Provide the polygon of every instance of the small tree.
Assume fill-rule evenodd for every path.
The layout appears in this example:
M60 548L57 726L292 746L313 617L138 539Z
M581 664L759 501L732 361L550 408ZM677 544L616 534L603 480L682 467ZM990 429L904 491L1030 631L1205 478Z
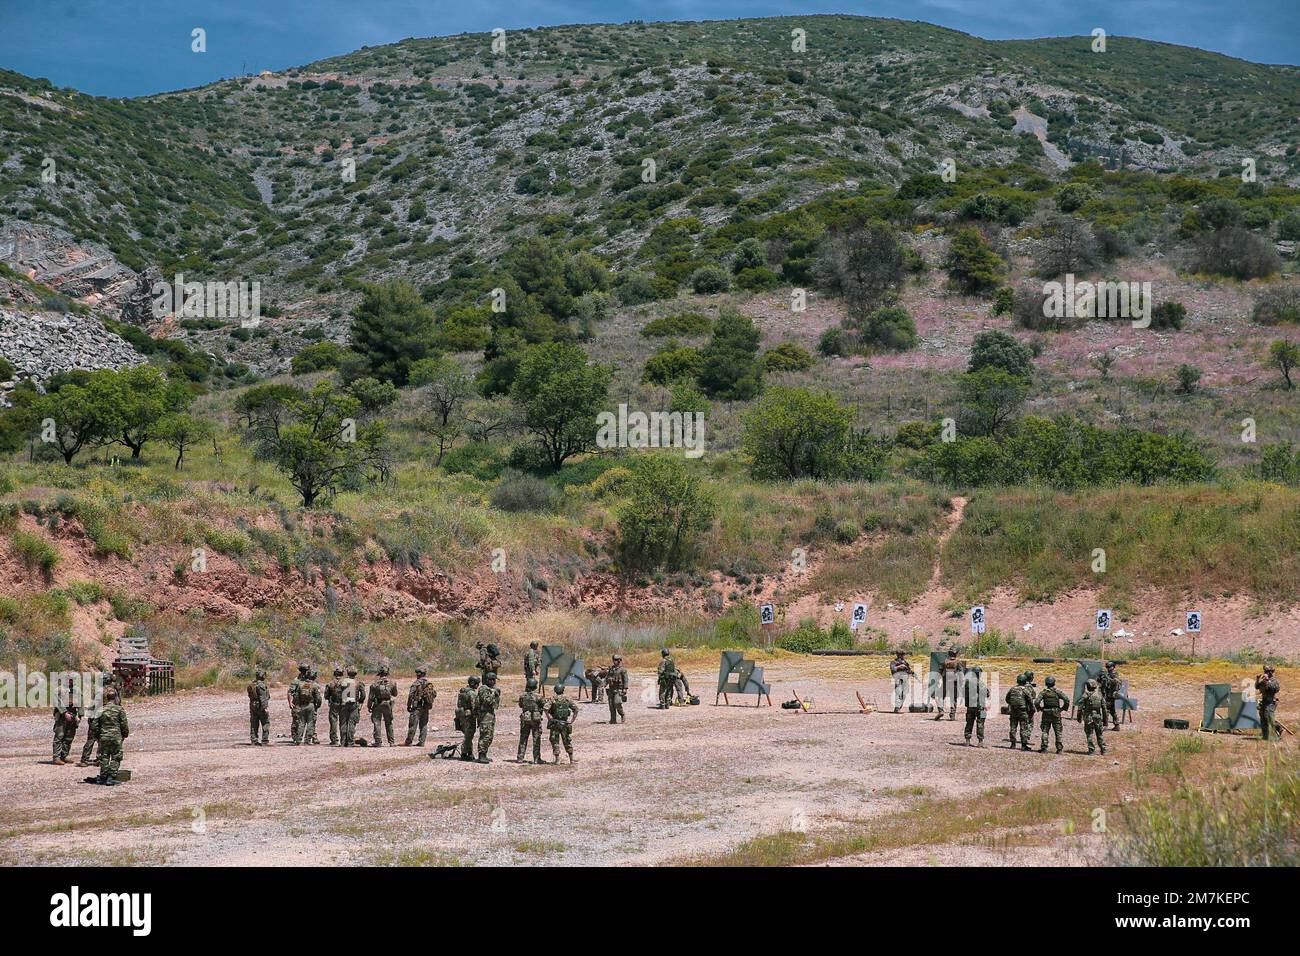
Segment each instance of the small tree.
M682 567L693 550L697 537L712 526L716 510L714 496L705 478L678 458L663 454L639 456L624 487L629 499L618 511L618 551L622 562L630 568Z
M987 330L977 334L973 340L967 372L975 372L988 367L1000 369L1012 375L1026 379L1031 378L1033 373L1032 352L1030 348L1010 334L997 330Z
M1295 387L1291 375L1292 371L1300 365L1300 344L1284 339L1275 340L1270 346L1269 353L1270 359L1282 375L1285 389L1289 390Z
M730 400L747 400L756 396L762 388L761 369L757 356L761 334L750 319L733 310L725 310L715 325L712 338L702 351L702 361L697 383L709 397Z
M1194 393L1201 377L1202 373L1199 369L1187 363L1182 363L1176 370L1176 393L1187 395Z
M104 430L104 439L111 443L120 444L130 449L132 459L140 459L144 447L155 434L159 423L169 415L183 411L192 400L192 395L182 382L167 379L155 366L143 365L119 371L105 370L94 373L87 386L92 400L98 407Z
M214 433L214 425L208 420L181 413L168 415L159 425L157 438L177 452L174 468L177 472L181 469L186 450L211 438Z
M454 444L464 430L463 414L465 405L474 393L472 379L457 362L448 358L426 359L412 367L411 384L423 388L423 401L428 413L419 420L419 427L432 437L437 446L436 464L440 465L446 453Z
M246 436L258 458L270 462L283 473L300 496L304 507L311 507L322 497L329 498L341 490L355 490L365 485L387 480L392 470L383 422L358 423L355 417L361 408L357 398L322 381L310 392L292 388L293 393L265 393L247 408L248 422Z
M1095 355L1090 359L1090 363L1100 374L1103 379L1109 379L1110 371L1114 364L1115 358L1110 352Z
M1028 395L1029 383L1027 379L992 366L963 374L959 389L961 408L959 415L959 429L964 436L996 436L1002 433L1022 408Z
M552 468L558 469L568 458L593 448L597 431L597 415L606 399L610 375L608 368L589 364L583 350L575 344L554 342L532 346L525 352L511 389L511 396L521 410L523 427L532 433Z
M790 480L802 478L830 478L842 472L852 419L852 410L840 405L831 394L800 388L773 388L768 395L745 416L742 442L744 451L751 461L751 473L756 478L770 480Z
M827 291L844 299L846 310L850 317L860 319L875 309L893 303L906 276L907 267L903 247L891 227L883 221L858 220L846 225L834 227L829 231L818 252L817 269L818 282Z
M397 280L364 287L362 301L354 315L351 333L351 347L364 361L364 374L401 386L407 385L411 365L431 354L436 334L434 314L409 283Z
M945 261L945 267L952 282L960 290L969 294L979 294L997 289L1001 285L1006 269L1006 264L974 227L961 228L952 238Z
M107 435L101 408L87 388L74 384L66 384L56 392L46 395L34 403L32 416L40 432L41 440L54 446L66 463L70 464L81 451L98 443Z
M1097 245L1090 226L1083 220L1070 216L1061 215L1051 217L1044 225L1038 260L1038 268L1041 275L1048 278L1067 273L1081 273L1095 266L1098 260Z

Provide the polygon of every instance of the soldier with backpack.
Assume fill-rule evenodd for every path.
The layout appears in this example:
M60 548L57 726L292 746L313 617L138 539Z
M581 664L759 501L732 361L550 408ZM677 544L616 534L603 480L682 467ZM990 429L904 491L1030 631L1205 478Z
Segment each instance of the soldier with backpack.
M343 738L342 717L344 682L342 669L336 667L333 672L333 680L325 686L324 696L328 709L329 733L331 746L336 746L340 744Z
M543 699L537 691L538 683L535 678L528 678L524 693L517 699L520 710L520 736L516 762L523 763L530 738L532 744L534 765L542 763L540 745L543 708Z
M367 704L371 716L373 733L373 746L377 747L381 746L381 728L385 732L389 746L395 746L393 723L393 704L399 692L398 684L389 679L389 668L385 665L381 665L378 672L378 680L371 686Z
M1116 702L1120 693L1120 681L1116 672L1117 661L1107 661L1104 670L1097 680L1098 686L1105 706L1103 718L1109 717L1114 731L1119 731L1120 727L1116 709Z
M456 706L455 719L455 728L463 734L463 741L460 759L468 761L474 759L474 738L477 724L476 715L477 692L480 682L479 676L470 676L466 686L459 689Z
M553 689L555 695L544 705L548 721L548 728L554 759L554 763L558 764L561 742L567 754L571 765L574 761L571 735L572 725L576 719L577 707L565 694L563 684L556 684Z
M623 705L625 701L629 682L629 675L622 663L622 656L614 653L611 664L605 671L606 691L610 717L609 721L611 725L617 723L620 717L625 724L626 718Z
M250 743L255 746L269 746L270 728L270 717L269 712L271 699L265 671L259 667L255 672L254 680L247 685L247 695L249 700L250 722Z
M53 746L53 763L57 765L65 765L82 716L82 709L78 706L72 683L70 680L66 688L59 687L54 709Z
M667 709L671 707L677 670L675 662L672 658L669 650L665 648L661 652L662 659L658 666L657 674L658 680L658 709Z
M294 709L294 745L309 744L315 743L314 732L317 710L323 702L320 686L312 679L312 672L308 670L292 684L292 702Z
M429 715L437 694L436 690L426 678L427 670L422 667L415 669L416 679L409 691L406 705L408 714L408 727L404 746L412 746L417 729L419 733L418 746L424 746L426 741Z
M1098 692L1098 684L1096 680L1089 679L1085 685L1085 693L1078 702L1076 720L1082 723L1085 733L1089 754L1093 754L1096 748L1100 748L1101 755L1106 755L1106 749L1103 736L1106 724L1106 704L1101 693ZM1094 737L1096 742L1096 747L1094 747Z
M120 768L124 741L129 735L129 726L126 713L119 701L119 694L115 686L104 690L105 705L100 713L99 724L100 770L97 777L86 777L85 782L111 786L121 783L116 776Z
M347 670L347 679L342 682L341 689L340 738L342 747L352 747L355 742L355 734L362 706L366 697L366 685L358 679L356 666L350 666Z
M490 670L484 675L483 682L476 694L474 707L478 733L478 755L477 759L479 763L491 763L488 753L494 737L496 711L500 703L500 691L496 686L497 675Z
M1049 730L1055 733L1055 750L1059 755L1063 750L1061 713L1069 708L1069 698L1055 688L1055 677L1049 675L1045 680L1045 687L1036 700L1036 707L1042 714L1040 727L1041 731L1040 752L1045 753L1048 746Z

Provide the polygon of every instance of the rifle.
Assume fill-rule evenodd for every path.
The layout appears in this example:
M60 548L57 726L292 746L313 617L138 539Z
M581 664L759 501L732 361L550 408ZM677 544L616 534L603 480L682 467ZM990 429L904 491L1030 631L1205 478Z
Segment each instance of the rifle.
M453 759L456 755L457 750L459 746L457 743L447 743L436 747L433 752L428 755L430 759L435 759L439 758L446 759Z

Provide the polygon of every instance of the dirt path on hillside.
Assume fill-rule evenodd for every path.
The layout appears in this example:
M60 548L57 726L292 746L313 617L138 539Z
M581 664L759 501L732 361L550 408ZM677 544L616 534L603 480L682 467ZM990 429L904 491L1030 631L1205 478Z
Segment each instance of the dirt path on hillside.
M1007 718L991 716L986 750L961 746L961 724L908 714L856 714L855 690L883 704L890 691L879 659L780 658L765 662L775 704L797 692L814 703L808 714L767 707L711 705L715 656L689 653L682 660L705 704L661 712L650 708L652 672L636 670L627 724L608 726L605 705L583 706L574 737L579 762L572 766L516 765L518 676L508 678L492 765L433 760L416 748L292 747L283 738L288 726L280 688L274 694L272 748L248 747L246 699L237 692L186 692L169 698L129 702L132 730L124 764L135 773L131 783L108 790L79 782L89 771L49 764L49 718L44 713L0 715L0 863L120 863L319 865L373 862L516 864L547 860L570 864L658 863L719 856L750 837L803 828L808 832L879 823L927 796L978 798L993 786L1059 786L1119 767L1128 747L1163 745L1162 715L1199 713L1199 678L1176 684L1132 674L1142 705L1141 720L1116 736L1111 757L1083 757L1076 723L1067 723L1068 754L1044 756L1001 747ZM457 680L441 677L430 745L451 740L449 712ZM919 847L906 861L931 863L940 850ZM981 863L1021 861L984 851ZM1230 740L1246 754L1256 742ZM399 744L406 721L398 716Z

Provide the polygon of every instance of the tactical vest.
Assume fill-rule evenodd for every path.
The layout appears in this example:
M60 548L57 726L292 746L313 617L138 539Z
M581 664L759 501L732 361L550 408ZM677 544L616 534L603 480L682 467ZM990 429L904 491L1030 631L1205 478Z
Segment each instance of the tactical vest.
M386 679L381 679L372 687L372 699L378 706L389 702L392 698L393 685Z
M552 700L550 707L550 714L549 729L566 724L570 716L574 711L574 705L567 697L557 697Z
M606 685L609 690L621 691L625 689L627 674L625 669L621 668L616 668L607 672L606 677Z
M1046 713L1059 713L1062 708L1064 697L1054 688L1047 688L1040 696L1038 703L1039 709Z
M357 701L357 689L358 681L354 679L349 679L341 683L340 688L340 698L342 704L355 704Z
M467 687L461 687L458 693L457 704L457 710L468 717L473 715L476 693L474 689Z
M541 723L542 711L542 702L536 695L526 694L517 699L521 710L520 720L522 725L535 725Z

